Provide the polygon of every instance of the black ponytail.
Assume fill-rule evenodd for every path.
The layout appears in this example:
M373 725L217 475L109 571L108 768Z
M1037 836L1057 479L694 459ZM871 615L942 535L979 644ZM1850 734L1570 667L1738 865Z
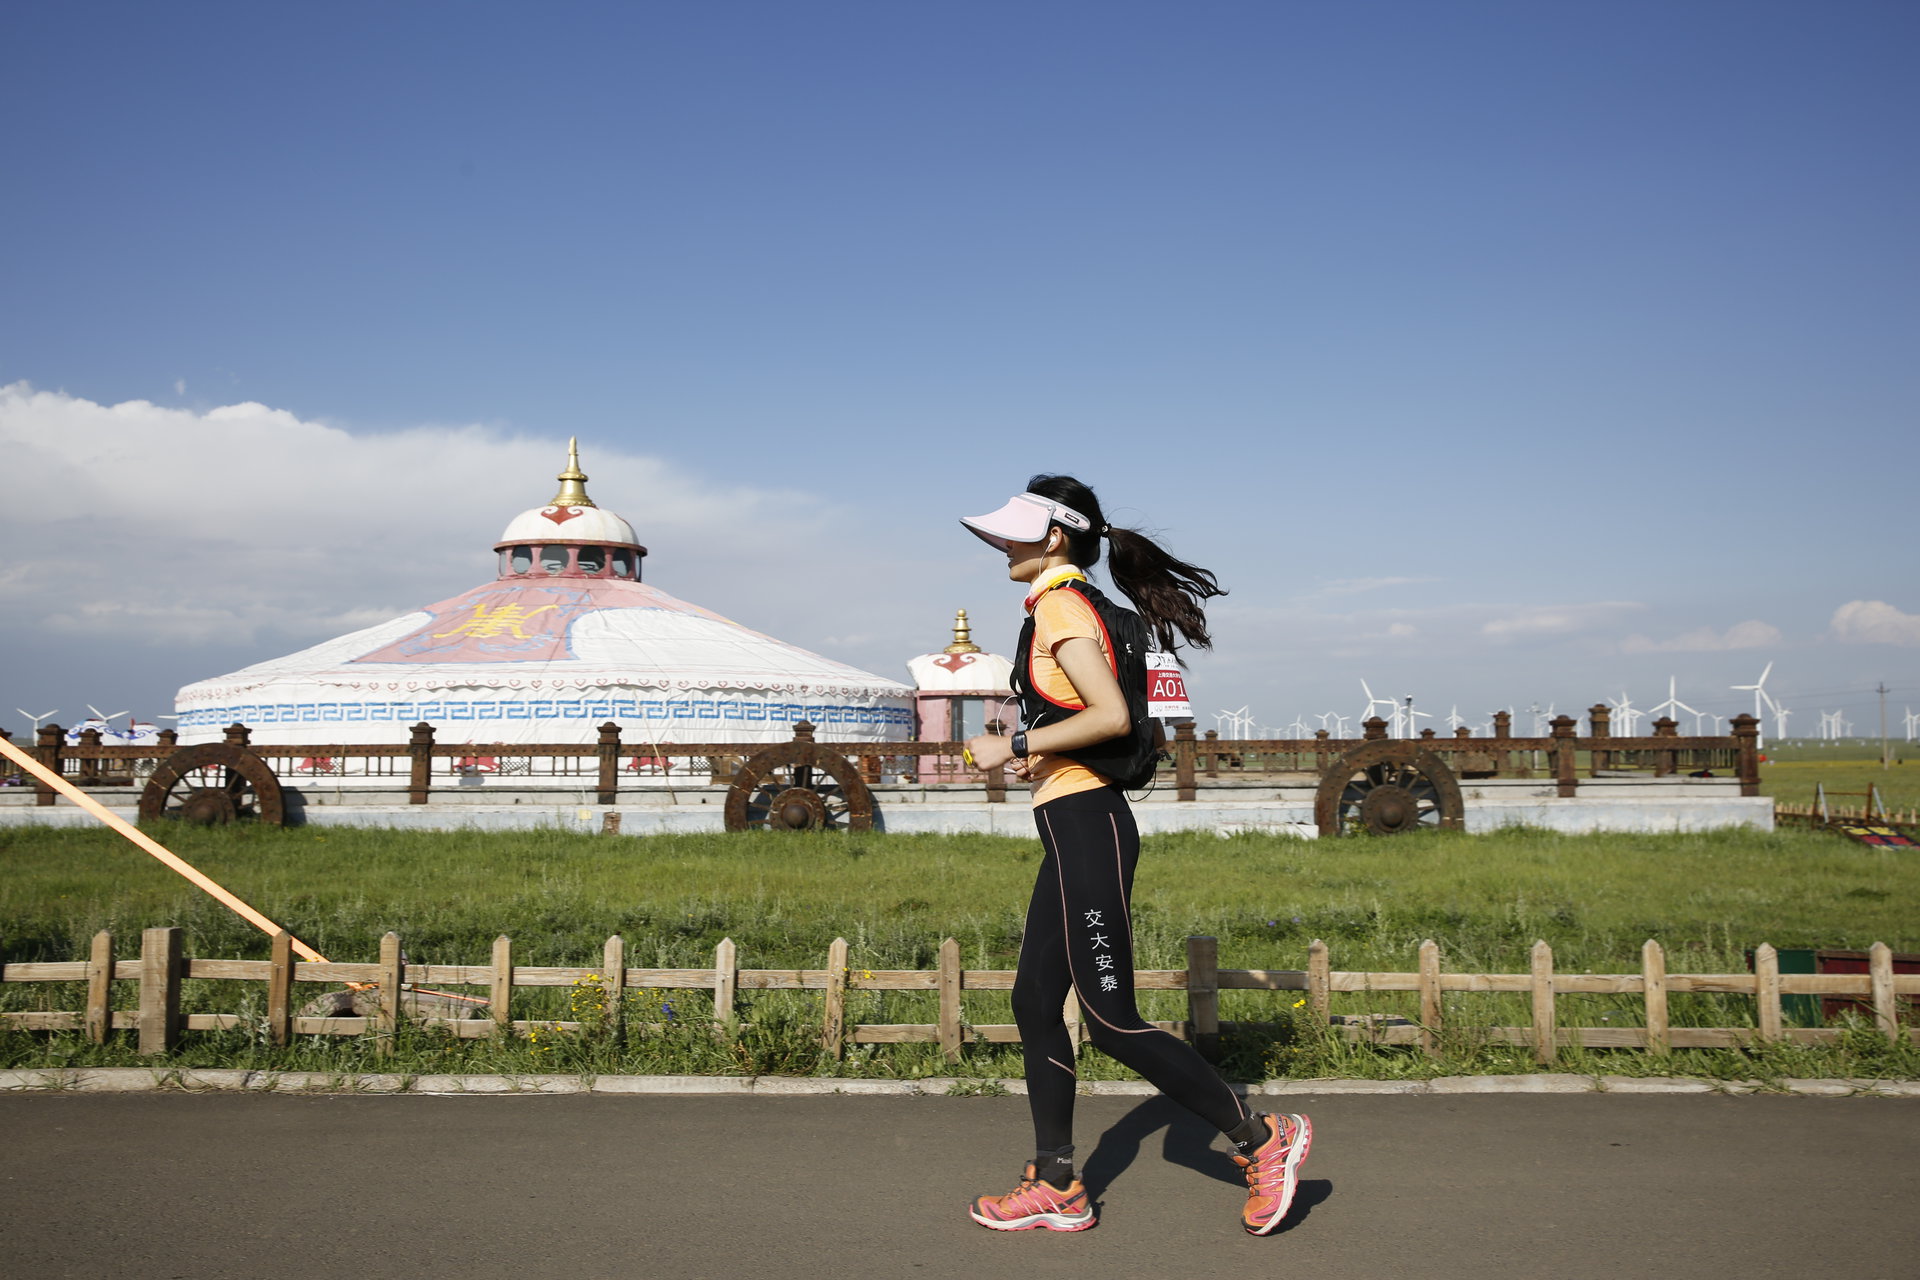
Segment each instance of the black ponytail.
M1162 650L1176 652L1182 640L1194 648L1211 649L1211 638L1202 604L1206 599L1227 594L1211 572L1175 558L1146 535L1133 529L1109 528L1092 489L1068 475L1036 475L1028 482L1027 491L1063 505L1087 517L1092 528L1081 532L1055 522L1066 538L1066 549L1073 562L1083 568L1092 568L1100 559L1103 534L1111 544L1112 553L1108 572L1114 584L1130 599Z

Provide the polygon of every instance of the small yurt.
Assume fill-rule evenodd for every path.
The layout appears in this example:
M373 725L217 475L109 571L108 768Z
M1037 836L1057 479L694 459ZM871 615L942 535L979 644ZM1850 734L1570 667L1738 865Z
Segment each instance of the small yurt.
M811 721L822 743L908 740L914 728L913 691L903 684L801 649L668 594L641 579L645 550L630 523L589 499L572 443L554 500L516 515L497 542L497 579L384 623L181 689L175 701L182 744L218 741L229 723L249 725L255 745L405 742L414 722L433 723L439 742L592 743L603 721L619 724L625 744L787 741L797 721Z
M1019 715L1010 686L1013 664L1010 659L984 651L971 640L967 611L962 609L956 612L951 641L944 649L910 659L907 665L914 684L916 736L921 741L964 741L993 727L998 732L1011 732L1018 727ZM932 758L922 757L922 777L935 762Z

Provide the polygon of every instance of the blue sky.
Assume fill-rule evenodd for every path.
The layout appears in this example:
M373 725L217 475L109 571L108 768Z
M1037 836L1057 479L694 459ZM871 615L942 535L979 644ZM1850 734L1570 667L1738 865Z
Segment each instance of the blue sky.
M0 208L0 446L16 462L0 533L19 558L0 578L0 721L15 707L169 710L173 688L454 593L486 576L485 549L515 510L544 501L569 435L580 436L595 495L641 529L653 582L767 631L891 675L966 605L990 645L1012 642L1018 594L952 518L996 505L1034 470L1072 470L1233 588L1190 679L1202 708L1251 706L1261 725L1361 705L1360 680L1478 723L1494 706L1661 700L1671 674L1692 706L1731 713L1765 662L1798 733L1842 705L1864 727L1877 680L1920 706L1920 583L1909 547L1920 380L1920 179L1914 165L1920 11L1908 3L1264 4L9 6L0 118L10 181Z

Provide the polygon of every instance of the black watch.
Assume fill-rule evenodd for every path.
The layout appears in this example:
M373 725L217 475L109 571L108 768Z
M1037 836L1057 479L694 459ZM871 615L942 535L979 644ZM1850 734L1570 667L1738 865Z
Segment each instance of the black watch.
M1028 754L1026 730L1016 730L1011 738L1011 750L1014 757L1025 758Z

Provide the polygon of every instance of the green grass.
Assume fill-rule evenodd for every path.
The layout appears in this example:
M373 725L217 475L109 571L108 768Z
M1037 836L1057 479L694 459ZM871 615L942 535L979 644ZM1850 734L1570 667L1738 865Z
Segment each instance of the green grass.
M1869 783L1878 790L1884 806L1890 811L1920 810L1920 759L1912 763L1896 763L1884 770L1877 760L1815 759L1791 761L1772 761L1761 766L1761 793L1783 802L1804 805L1814 802L1817 786L1824 784L1831 806L1855 809L1864 807Z
M633 967L701 967L724 936L735 939L743 968L822 967L832 938L846 936L856 968L932 968L940 938L956 936L967 968L1012 968L1038 851L1035 841L994 837L697 835L619 839L551 831L469 834L246 827L221 830L167 829L165 839L186 858L335 960L372 961L381 932L399 931L413 961L485 964L493 937L509 934L524 965L594 964L608 934L623 934ZM1810 832L1574 836L1516 831L1318 842L1263 836L1167 835L1147 839L1135 893L1138 964L1180 969L1189 933L1217 935L1226 968L1304 968L1309 939L1326 939L1335 969L1412 970L1420 940L1436 938L1451 971L1524 972L1533 940L1548 940L1562 969L1631 973L1644 938L1661 939L1674 972L1738 972L1751 945L1920 948L1920 860ZM0 960L81 959L95 930L113 929L128 957L143 926L181 925L191 957L265 957L266 939L153 860L102 830L0 828ZM463 1042L410 1031L392 1063L413 1070L695 1071L954 1075L931 1045L857 1049L837 1065L817 1052L818 995L768 992L751 997L740 1037L718 1042L700 1024L705 996L676 994L671 1028L617 1045L604 1036L562 1037L548 1044ZM1389 1074L1534 1069L1526 1052L1475 1043L1471 1026L1527 1022L1523 999L1453 996L1447 1057L1438 1063L1402 1050L1341 1045L1305 1024L1280 994L1227 993L1224 1017L1285 1023L1275 1031L1232 1038L1227 1065L1238 1074ZM173 1063L345 1071L390 1065L353 1040L314 1038L277 1052L241 1031L190 1034ZM1879 1053L1869 1036L1836 1049L1786 1051L1682 1053L1690 1068L1720 1074L1913 1074L1908 1052ZM13 1032L0 1039L0 1063L135 1061L128 1045L92 1046L75 1036ZM929 995L857 992L852 1021L933 1022ZM1693 996L1675 1001L1676 1024L1733 1025L1751 1018L1751 1001ZM1631 998L1564 997L1563 1025L1639 1019ZM79 1008L78 989L66 984L6 984L6 1008ZM254 984L189 983L188 1008L234 1010ZM567 991L516 992L516 1018L567 1017ZM979 1076L1019 1073L1011 1050L974 1046L958 1073ZM1570 1053L1569 1069L1647 1070L1640 1053ZM966 1015L977 1022L1009 1022L1004 995L969 995ZM1335 1010L1412 1012L1405 998L1339 996ZM1152 992L1142 1003L1147 1017L1183 1018L1183 996ZM665 1021L654 996L635 996L634 1020ZM1082 1074L1124 1076L1125 1071L1090 1051Z

